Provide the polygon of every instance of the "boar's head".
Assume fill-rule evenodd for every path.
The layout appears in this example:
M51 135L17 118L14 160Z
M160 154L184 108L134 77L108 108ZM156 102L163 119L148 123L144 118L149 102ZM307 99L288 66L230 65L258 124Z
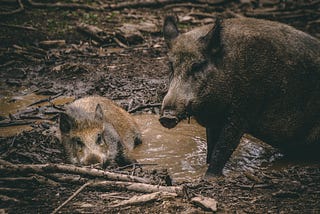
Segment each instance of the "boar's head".
M60 123L61 139L71 163L75 164L86 165L95 164L99 163L103 165L114 163L117 159L119 155L121 155L123 150L121 140L119 135L111 123L105 122L103 110L98 103L94 115L87 115L89 114L78 108L69 108L67 112L60 114Z
M178 30L175 18L169 15L165 20L163 28L164 38L169 49L168 55L170 71L170 82L168 91L163 101L161 112L160 123L167 128L174 128L178 122L189 116L194 116L200 124L206 126L211 122L213 118L217 117L225 107L227 98L225 92L227 85L225 78L225 74L219 69L222 65L222 58L223 52L221 39L222 25L222 21L217 19L214 25L209 25L197 28L181 35Z

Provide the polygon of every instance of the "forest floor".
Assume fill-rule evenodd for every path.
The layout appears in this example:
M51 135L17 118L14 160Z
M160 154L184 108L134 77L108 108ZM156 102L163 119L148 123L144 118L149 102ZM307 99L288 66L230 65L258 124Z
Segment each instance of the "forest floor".
M128 189L129 181L121 185L114 183L105 186L91 185L107 177L93 175L89 172L81 174L74 169L70 171L56 169L66 162L64 150L55 135L58 114L64 104L75 98L91 95L101 95L113 100L130 113L146 112L158 115L160 104L166 92L168 84L167 50L161 32L163 18L168 14L176 14L179 18L179 28L184 32L201 25L213 23L216 17L229 18L239 15L273 20L289 24L320 39L320 1L239 0L235 1L216 0L208 1L202 0L190 1L168 0L148 1L107 1L61 0L57 1L7 0L0 2L0 112L0 132L21 125L28 125L32 129L10 136L0 135L0 213L51 213L75 193L74 198L56 212L69 213L198 213L212 212L217 201L217 213L320 213L320 173L319 164L293 164L275 169L268 169L253 173L238 173L209 180L201 179L190 182L172 183L166 170L152 170L136 165L123 169L110 169L115 173L143 178L153 187L172 187L177 188L172 195L164 193L153 196L148 190ZM19 97L32 94L38 98L37 102L30 102L26 108L13 112L12 105L19 102ZM211 209L192 201L198 196L210 201ZM56 168L50 171L48 167L40 164L49 164ZM135 197L139 198L132 203L127 201Z

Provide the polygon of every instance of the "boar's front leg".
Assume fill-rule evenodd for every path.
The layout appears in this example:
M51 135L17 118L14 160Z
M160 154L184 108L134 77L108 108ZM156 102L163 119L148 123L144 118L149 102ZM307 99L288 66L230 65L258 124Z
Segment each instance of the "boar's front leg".
M221 129L219 136L215 144L213 141L214 137L214 133L211 132L211 129L207 130L209 131L208 153L208 157L210 154L209 161L209 166L207 171L206 176L217 175L221 175L224 166L229 159L233 152L239 144L241 138L244 133L244 127L239 118L232 116L226 119L226 121Z
M221 130L221 129L222 128L217 125L213 126L211 126L206 128L206 132L207 146L207 155L206 162L208 165L211 161L211 158L213 150L219 138Z

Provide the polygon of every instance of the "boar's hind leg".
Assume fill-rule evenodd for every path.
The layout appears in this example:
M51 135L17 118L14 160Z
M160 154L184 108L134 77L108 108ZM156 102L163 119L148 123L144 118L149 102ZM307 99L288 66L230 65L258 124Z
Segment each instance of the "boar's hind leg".
M223 168L230 157L240 142L240 140L244 132L244 129L242 125L238 119L233 118L229 118L224 125L220 132L220 134L216 143L213 148L209 148L212 150L208 169L206 174L207 176L214 175L221 175L222 173Z

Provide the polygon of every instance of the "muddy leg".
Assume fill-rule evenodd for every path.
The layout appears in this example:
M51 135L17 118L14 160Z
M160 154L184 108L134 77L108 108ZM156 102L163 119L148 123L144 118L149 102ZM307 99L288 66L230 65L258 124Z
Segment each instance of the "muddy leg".
M207 128L206 129L207 147L207 157L206 162L209 163L210 163L211 158L213 150L213 149L215 146L219 137L221 130L219 128L215 127L209 127Z
M318 122L311 130L307 138L307 142L311 145L319 146L320 148L320 122Z
M212 149L211 154L209 165L206 175L206 176L217 175L221 175L222 173L223 168L238 145L243 134L243 127L239 121L234 119L229 119L224 126L221 131L218 139L214 147L215 148L209 148Z

